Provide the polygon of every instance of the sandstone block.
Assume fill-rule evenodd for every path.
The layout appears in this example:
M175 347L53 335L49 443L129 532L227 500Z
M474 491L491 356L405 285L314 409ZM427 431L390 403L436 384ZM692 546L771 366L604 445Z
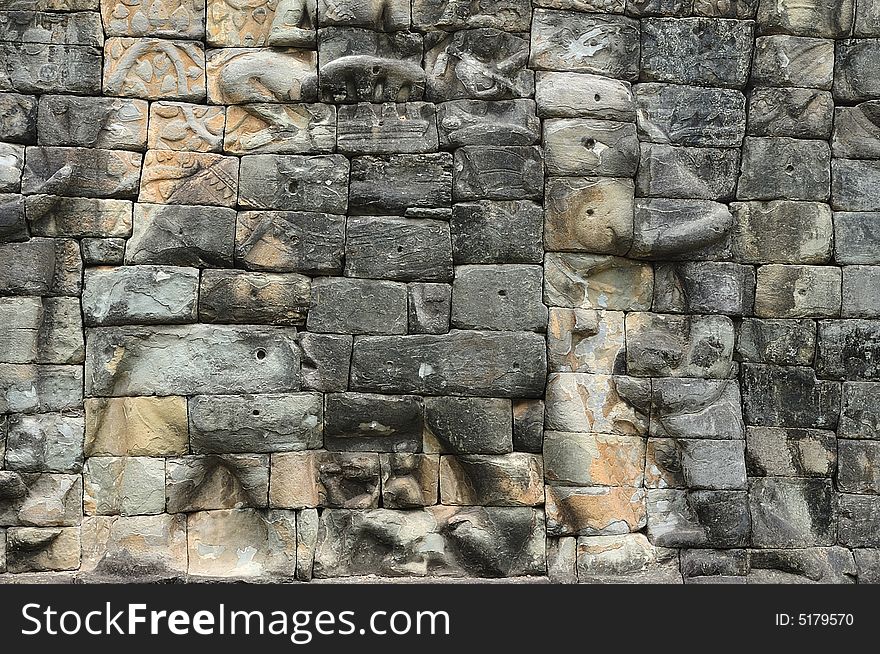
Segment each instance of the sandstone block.
M759 36L755 41L754 59L750 81L757 86L812 88L823 90L831 90L833 77L835 73L834 41L830 40L786 35Z
M750 136L770 136L812 139L827 139L831 133L834 116L834 102L831 92L813 89L760 87L752 90L749 97L748 132Z
M855 583L856 567L852 552L843 547L815 547L800 549L771 549L753 550L749 552L750 571L747 579L750 584L767 583L791 583L850 584Z
M839 514L838 541L845 546L854 547L867 547L876 548L880 542L877 529L880 524L880 500L877 496L843 494L839 496Z
M143 100L118 98L83 97L59 95L45 95L40 98L38 125L39 131L38 136L40 145L53 146L77 146L95 148L135 150L143 151L146 147L148 111L147 102Z
M0 411L7 413L43 413L78 409L82 403L82 366L64 365L30 365L0 364Z
M25 198L18 194L0 194L0 243L19 241L25 241L29 237L25 215Z
M391 103L375 104L362 103L340 106L338 112L337 133L337 147L339 152L356 154L411 153L436 151L438 147L437 123L433 104L420 102L396 104Z
M0 486L4 491L0 499L0 525L11 526L50 527L79 525L82 519L82 475L74 474L20 473L9 471L0 473Z
M188 101L203 101L206 95L205 60L204 48L200 42L146 38L114 38L107 38L104 49L103 89L109 95L143 98L148 100L173 99Z
M828 320L819 322L818 347L816 362L817 372L819 376L835 379L857 380L869 380L880 377L876 356L880 345L880 322L869 320Z
M7 327L0 335L0 360L6 363L81 364L84 358L84 344L80 304L77 298L61 298L12 297L0 299L0 321Z
M450 281L453 273L451 240L449 222L440 220L385 217L355 217L347 218L346 228L345 275L353 277L381 278L402 281Z
M44 193L69 196L134 198L140 180L142 155L136 153L112 150L65 147L29 147L26 152L25 164L21 184L22 192L26 194Z
M235 232L235 257L246 269L279 272L300 272L306 274L333 274L342 272L345 240L345 217L323 213L268 211L245 211L238 214Z
M750 480L749 503L752 520L752 543L758 547L805 547L819 545L831 545L835 543L836 501L830 480L808 479L763 478Z
M783 0L779 2L761 2L758 7L757 20L762 33L782 32L792 34L830 38L841 38L849 35L852 23L855 2L851 0L811 0L805 3L798 3L791 0Z
M0 41L18 43L47 43L92 46L103 46L103 33L99 16L91 12L75 12L63 14L25 10L23 11L3 11L0 15ZM26 9L19 4L17 8L14 3L6 3L3 8Z
M771 200L781 198L792 200L812 200L823 202L828 199L831 179L830 149L825 141L812 141L782 138L765 138L747 137L744 142L742 158L742 171L737 192L737 200Z
M548 330L548 356L551 371L608 374L625 372L624 366L625 352L624 313L615 311L601 311L582 309L554 308L550 308Z
M151 149L178 150L204 152L218 152L222 149L225 121L225 111L223 107L218 107L172 102L156 102L151 105L150 114L150 123L147 147Z
M56 527L52 528L12 527L6 532L6 562L8 571L14 573L76 570L80 565L80 531L78 527Z
M761 365L743 365L742 370L743 404L746 419L749 424L763 426L832 429L837 425L841 401L841 389L838 383L816 379L815 372L810 368Z
M26 198L26 213L31 233L38 236L65 237L123 237L130 237L132 230L132 205L130 201L110 199L70 198L48 195L33 195Z
M269 502L272 507L294 508L323 507L361 509L377 508L379 504L380 486L379 454L364 453L310 451L276 454L272 456L272 481L269 494Z
M0 44L0 89L22 93L40 94L51 93L96 94L101 92L101 76L102 56L100 47L56 44L27 44L6 42Z
M546 189L545 212L545 248L552 250L581 251L608 254L626 255L632 242L634 194L634 185L629 179L597 178L578 178L549 178Z
M233 1L223 0L210 0L207 4L207 23L206 27L208 43L215 46L314 46L316 34L317 3L313 0L302 2L293 2L286 0L275 3L265 1L253 2L242 5Z
M878 282L880 282L880 266L847 266L842 269L843 276L841 313L842 317L861 318L876 318L880 317L878 289Z
M542 270L537 266L513 265L491 266L457 266L455 272L455 279L452 286L451 327L463 329L486 329L504 331L545 331L547 324L547 310L542 301Z
M726 201L732 199L735 194L739 169L739 151L735 149L698 148L692 147L684 148L661 144L646 143L641 146L639 169L636 179L636 190L639 195L649 197L680 198L693 198Z
M702 438L720 440L741 439L745 437L739 384L734 380L692 379L661 378L652 381L650 435L656 437L695 439Z
M647 493L647 516L648 538L654 545L664 547L741 547L749 543L751 527L748 506L749 495L745 491L711 490L649 489Z
M546 305L585 309L634 310L647 310L651 305L653 290L653 271L650 265L618 257L594 255L559 253L548 253L545 258L544 279L544 300Z
M328 449L349 451L382 452L419 452L422 448L422 435L424 424L424 415L421 398L409 395L384 395L369 393L335 393L327 395L325 418L325 443Z
M742 362L811 366L814 358L816 343L816 327L814 321L807 319L794 320L746 318L740 323L735 353Z
M126 239L120 238L93 238L85 237L80 242L82 253L83 262L86 266L109 265L120 265L124 263Z
M831 199L832 207L836 210L863 212L871 212L880 210L880 194L876 189L876 185L880 179L880 162L869 160L858 160L836 159L832 162L831 171Z
M347 390L353 338L349 335L327 334L320 334L305 332L298 335L302 359L302 390L312 390L324 392Z
M739 147L745 134L746 118L746 107L745 98L741 92L727 89L711 89L673 84L643 83L634 88L636 101L638 105L637 121L639 136L650 142L689 146L714 147Z
M540 150L534 146L465 146L454 151L453 183L453 195L456 200L467 200L490 199L501 200L524 199L540 199L543 194L543 163Z
M210 153L173 151L159 149L146 152L138 202L185 205L206 205L232 207L236 205L239 188L239 162L237 158ZM242 181L242 196L246 193L246 181Z
M880 431L880 385L873 382L845 382L843 386L843 404L839 427L839 434L841 438L877 438Z
M429 506L437 503L438 499L440 457L426 454L392 453L393 454L379 454L382 480L381 485L382 506L391 509L408 509Z
M877 98L880 94L880 87L872 72L880 55L880 39L852 39L842 41L837 45L834 70L834 94L835 100L845 102L855 102Z
M294 273L285 274L226 270L207 270L202 274L199 292L198 316L202 322L291 325L304 326L310 300L310 282L308 278Z
M636 258L668 260L725 259L730 257L730 233L733 227L733 218L726 205L703 200L663 199L638 199L635 203L633 243L628 256Z
M452 397L430 397L424 399L426 428L425 433L425 451L460 454L504 454L512 451L511 403L508 399Z
M578 537L577 542L577 570L578 580L582 583L680 583L681 577L678 569L677 550L653 546L643 534L623 534L625 535Z
M579 535L584 536L605 536L625 534L638 531L646 525L645 498L645 489L624 487L573 487L547 486L545 490L546 496L547 535L554 536Z
M236 214L232 209L219 207L169 205L137 203L134 208L133 231L131 237L126 244L126 265L149 264L204 268L209 267L232 267L236 225Z
M36 135L38 110L37 97L22 95L15 93L0 93L0 112L4 117L4 123L0 130L0 140L6 142L32 144L36 142Z
M24 165L25 155L25 147L20 145L0 143L0 191L5 192L18 192L20 189L20 182Z
M536 80L535 96L538 115L545 118L556 117L581 117L632 122L636 116L636 105L631 86L628 82L613 79L600 75L560 72L538 72Z
M639 148L635 126L630 123L571 118L545 120L543 126L543 137L545 158L548 174L569 176L590 175L613 177L632 177L637 169Z
M534 506L544 503L544 490L543 486L544 470L541 457L533 454L515 452L501 455L445 455L440 458L440 501L447 505L516 506Z
M235 105L253 103L263 103L312 102L317 100L318 85L317 74L317 53L313 50L300 50L292 48L223 48L208 51L206 58L207 92L208 99L211 104Z
M731 204L731 211L734 217L733 242L734 253L737 260L746 263L777 263L814 264L827 262L831 258L833 234L832 213L826 204L783 201L764 202L736 202Z
M463 7L451 10L448 4L438 0L417 0L413 2L412 17L413 27L420 30L428 31L439 29L450 31L472 28L494 28L511 32L527 32L530 25L530 4L524 0L494 0L472 7Z
M82 301L85 323L89 326L135 324L167 324L193 322L197 320L197 299L199 284L199 271L194 268L181 268L165 266L122 266L91 268L86 270Z
M562 537L558 538L548 539L546 557L547 561L548 575L551 583L558 584L572 584L577 583L576 556L576 537Z
M338 155L316 156L286 155L251 155L242 158L240 180L241 184L239 202L242 207L257 209L268 209L327 212L340 214L345 213L347 206L347 182L349 167L346 159Z
M333 152L336 142L336 108L331 105L312 103L290 103L284 104L255 103L243 105L233 105L226 108L226 126L223 141L224 152L243 155L256 154L293 153L297 154Z
M297 512L297 522L296 527L297 531L296 560L296 578L301 581L307 581L311 580L319 529L319 516L316 509L305 509Z
M157 514L165 510L165 460L161 458L131 457L90 457L86 462L83 472L84 486L83 508L87 515L124 515Z
M880 101L868 101L853 107L841 107L835 111L833 136L831 140L832 152L835 157L847 159L876 159L880 157Z
M536 115L535 101L528 99L498 100L480 100L462 99L437 104L437 128L439 132L439 145L444 149L473 145L522 146L536 144L540 139L540 122Z
M573 373L551 373L548 381L546 399L545 428L555 431L642 436L646 435L648 428L648 414L650 403L650 381L630 377Z
M443 334L449 332L451 306L452 286L445 284L423 283L414 283L407 286L408 321L408 333Z
M125 397L121 398L86 398L85 403L85 440L84 451L86 456L156 456L182 454L188 450L187 405L184 397Z
M760 317L795 318L826 317L839 315L841 300L841 274L838 268L826 266L789 266L772 264L760 267L757 274L757 284L755 298L755 313Z
M407 154L357 157L352 160L348 202L352 214L410 215L415 211L437 207L447 207L452 204L453 186L453 173L452 156L448 153L433 153L424 155Z
M838 487L842 492L877 495L880 490L880 443L872 441L858 440L841 440L838 444L838 466L837 479Z
M653 308L657 312L744 315L752 314L755 295L755 273L752 267L728 262L698 261L655 265L654 301Z
M640 487L644 482L645 438L627 435L599 434L549 431L544 434L543 457L546 481L553 486L623 486Z
M205 35L205 4L196 0L185 0L181 3L168 0L137 0L127 3L116 3L103 0L101 4L101 12L106 33L111 36L161 36L202 40Z
M645 463L646 486L650 488L684 488L692 490L733 490L746 488L745 442L738 440L683 439L652 438L648 440Z
M8 431L5 448L5 467L10 470L29 472L44 472L77 473L82 469L82 452L84 436L84 419L80 416L51 413L36 415L13 415L8 420Z
M308 314L307 324L309 331L360 334L405 334L407 327L407 294L406 285L399 282L341 277L327 277L313 279L311 307Z

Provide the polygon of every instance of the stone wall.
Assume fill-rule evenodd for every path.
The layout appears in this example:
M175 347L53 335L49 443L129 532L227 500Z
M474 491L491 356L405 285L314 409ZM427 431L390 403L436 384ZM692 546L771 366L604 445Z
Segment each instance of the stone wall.
M0 469L0 576L4 581L230 579L317 581L337 577L523 577L565 582L880 582L880 7L878 0L206 0L0 0Z

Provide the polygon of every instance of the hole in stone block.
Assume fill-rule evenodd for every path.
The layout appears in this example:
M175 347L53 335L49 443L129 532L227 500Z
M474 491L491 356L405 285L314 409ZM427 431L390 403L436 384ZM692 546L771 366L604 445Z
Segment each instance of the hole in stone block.
M258 360L263 360L266 358L267 354L265 350L261 348L257 349L255 355Z

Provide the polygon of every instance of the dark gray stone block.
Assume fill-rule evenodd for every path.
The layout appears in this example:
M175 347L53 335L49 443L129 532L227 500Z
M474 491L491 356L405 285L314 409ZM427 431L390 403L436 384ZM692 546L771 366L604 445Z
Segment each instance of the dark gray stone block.
M761 426L833 429L837 426L841 405L841 387L839 383L817 379L813 369L804 367L787 367L767 365L747 364L742 366L743 407L748 424Z
M548 312L542 301L543 272L540 266L506 265L472 266L468 265L456 267L452 291L451 327L462 329L484 329L504 331L546 331Z
M352 214L408 215L421 209L450 206L452 202L453 171L452 156L446 152L412 156L407 154L357 157L352 160L349 194L349 205Z
M454 263L459 264L523 263L541 263L543 258L542 237L544 214L541 206L532 201L522 200L500 201L483 200L475 202L455 204L450 222Z
M312 302L307 321L308 331L356 334L405 334L407 329L407 302L406 285L398 282L342 277L321 277L312 281Z

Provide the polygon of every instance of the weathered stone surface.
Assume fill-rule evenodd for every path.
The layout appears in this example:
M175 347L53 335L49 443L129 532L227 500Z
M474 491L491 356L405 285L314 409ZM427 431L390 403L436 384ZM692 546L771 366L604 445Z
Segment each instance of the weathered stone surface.
M880 210L880 195L877 191L877 184L880 179L880 162L869 160L858 160L836 159L832 162L831 171L831 202L834 210L871 212Z
M547 572L551 583L558 584L572 584L577 583L576 554L577 540L574 536L548 539L546 556L547 562Z
M450 153L433 153L424 155L407 154L357 157L352 160L348 202L352 214L408 215L420 209L451 206L452 202L453 170L452 159Z
M842 107L835 110L834 129L831 142L833 157L848 159L876 159L880 157L880 101L869 101L853 107Z
M816 326L814 321L806 319L795 320L746 318L740 323L736 347L737 358L743 362L809 366L813 362L816 344Z
M433 505L437 503L439 483L439 456L423 454L400 453L380 454L382 507L393 509L407 509Z
M831 545L835 543L836 501L830 480L806 479L763 478L750 480L749 503L752 522L752 543L758 547L806 547L818 545Z
M780 32L799 35L832 38L841 38L849 35L853 19L855 0L811 0L805 3L798 3L791 0L783 0L775 2L761 2L758 7L757 20L762 33L773 33Z
M299 335L299 344L301 349L302 363L302 390L312 390L324 392L346 390L348 383L353 337L349 335L325 334L318 334L306 332Z
M548 174L572 176L591 175L613 177L632 177L637 170L639 146L634 125L630 123L573 118L544 120L543 135L545 162Z
M438 149L438 135L434 104L420 102L396 104L391 103L375 104L362 103L341 106L338 111L337 132L336 144L339 152L353 154L412 153L432 151Z
M537 147L527 146L466 146L454 151L453 194L456 200L494 199L499 200L528 199L540 199L543 194L543 165L540 151Z
M207 95L210 103L226 105L273 102L308 102L317 100L317 53L312 50L253 48L224 48L208 51L206 59L207 83Z
M82 370L81 366L63 365L30 365L0 364L0 411L7 413L42 413L78 409L82 402Z
M639 24L632 19L618 16L589 14L541 9L535 9L533 18L530 65L536 69L582 72L629 80L637 79L639 70Z
M797 427L831 429L836 427L840 410L841 396L840 383L816 379L814 370L802 367L786 367L754 364L742 366L743 406L747 422L752 425L783 427Z
M424 415L421 398L408 395L384 395L369 393L334 393L326 395L326 408L324 424L326 448L335 450L377 452L419 452L422 448L422 435L424 424Z
M713 576L738 577L748 574L750 569L750 552L742 549L687 549L681 551L681 573L688 579Z
M843 404L839 427L839 434L841 438L864 438L875 439L880 438L880 384L872 382L845 382L843 386Z
M880 312L878 292L878 282L880 282L880 266L847 266L842 269L843 276L841 317L876 318L880 317Z
M32 144L36 142L38 109L37 108L37 97L22 95L15 93L0 93L0 114L3 118L3 122L0 128L0 141L27 144Z
M120 265L124 263L126 239L122 238L91 238L87 237L82 239L80 243L82 252L83 263L87 266L106 265Z
M322 507L363 509L378 508L380 489L380 467L378 454L339 452L310 451L276 454L272 456L272 479L269 495L269 502L272 507L293 508Z
M448 221L389 217L349 217L346 224L345 274L352 277L381 278L402 281L450 281L453 273L450 229Z
M732 199L735 193L739 168L739 152L735 149L698 148L692 147L684 148L661 144L644 143L641 147L639 168L636 180L636 190L639 195L649 197L708 199L726 201Z
M548 357L551 371L609 374L625 372L624 362L625 356L624 313L615 311L601 311L581 309L551 308L549 313L548 336Z
M382 392L417 393L429 395L444 393L489 397L537 397L543 394L546 376L546 349L544 338L534 333L465 331L456 330L444 335L384 336L358 338L355 342L352 363L351 387L355 390Z
M625 487L574 487L548 486L545 488L546 504L547 534L551 536L580 535L592 536L625 534L638 531L646 526L645 496L645 489Z
M184 397L157 397L91 398L85 399L85 440L84 451L86 456L157 456L183 454L188 450L187 403Z
M223 270L207 270L202 274L198 303L198 318L203 322L291 325L304 325L310 300L310 282L307 277L293 273L288 274Z
M82 452L84 436L84 418L80 416L51 413L38 415L12 415L8 420L8 432L6 439L5 467L10 470L29 472L45 472L76 473L82 469Z
M147 146L151 149L179 150L205 152L219 152L222 148L225 119L225 108L173 102L154 102L150 109L149 132Z
M333 105L293 103L282 104L256 103L244 105L234 105L227 107L225 133L223 139L223 148L228 153L240 154L277 153L327 153L333 151L336 141L336 109Z
M80 564L80 531L78 527L37 528L31 527L11 527L6 534L6 561L8 571L12 573L37 572L69 570L76 570Z
M748 134L752 136L771 136L813 139L827 139L831 133L832 124L834 119L834 104L831 92L813 89L760 87L752 90L749 97L748 126Z
M655 266L654 300L653 309L659 312L747 315L752 312L755 294L755 276L753 267L728 262L698 261L661 264Z
M744 141L742 160L742 169L737 192L737 200L770 200L783 198L790 200L813 200L821 202L828 200L831 179L830 148L826 142L791 139L780 137L767 138L747 137Z
M221 46L313 46L316 38L316 15L317 3L313 0L307 0L303 2L293 2L286 0L271 2L264 0L242 4L226 0L210 0L207 4L207 40L210 45Z
M826 266L772 265L761 266L757 273L757 285L755 297L755 314L760 317L794 318L827 317L839 315L841 303L841 273L839 268Z
M725 147L739 147L745 134L746 116L745 98L741 92L727 89L710 89L672 84L643 83L634 88L638 108L637 119L639 136L645 140L656 143L665 143L686 146Z
M573 373L551 373L548 380L546 398L545 426L548 430L585 433L616 434L634 436L643 436L647 434L650 399L650 381L630 377Z
M220 454L250 452L260 453L294 451L319 447L322 443L323 411L321 396L313 393L295 393L289 394L233 395L199 395L189 399L189 427L192 451L197 454Z
M440 496L442 504L451 505L514 506L532 506L544 503L544 471L541 456L516 452L502 455L447 455L440 458Z
M232 265L236 225L236 214L232 209L219 207L169 206L154 204L137 203L134 209L133 230L132 235L126 245L126 264L151 264L190 267L227 267Z
M578 580L582 583L681 583L676 549L654 547L643 534L623 534L625 535L580 537L577 540L577 570Z
M437 128L439 132L439 146L445 149L470 145L523 146L537 143L540 139L540 122L536 115L536 106L533 100L523 99L486 101L465 99L446 102L437 105Z
M481 28L488 27L513 32L528 31L530 24L530 3L525 0L492 0L473 6L454 6L440 0L417 0L413 2L412 17L413 27L420 30L429 31L436 29L451 31L470 28Z
M688 379L661 378L652 381L650 436L687 439L704 438L720 440L743 439L745 435L745 427L743 422L739 384L734 380Z
M654 16L685 16L691 11L692 5L694 0L627 0L626 13L637 17Z
M880 214L874 213L859 213L839 212L834 214L834 236L835 262L842 264L869 264L880 263Z
M733 218L726 205L703 200L641 199L635 201L633 243L628 256L637 258L666 260L673 259L721 259L730 257L729 235L733 226Z
M19 473L12 471L0 473L0 479L4 492L0 500L0 526L33 526L37 527L72 526L78 525L82 519L82 476L73 474Z
M551 250L567 250L614 254L626 254L632 242L634 185L631 181L606 178L549 178L546 190L545 213L545 247Z
M665 547L741 547L749 543L750 531L750 518L748 508L748 495L745 491L717 490L700 490L690 491L675 489L649 489L647 493L647 534L652 544Z
M122 266L92 268L86 269L82 302L85 325L166 324L193 322L197 321L197 300L199 285L199 271L194 268L182 268L166 266Z
M84 486L83 508L87 515L124 515L157 514L165 510L165 460L160 458L132 457L90 457L86 462L83 472Z
M24 165L25 155L25 147L20 145L0 143L0 191L5 192L18 192L20 189L20 182Z
M716 19L696 18L673 19L667 18L650 18L642 21L641 44L642 53L641 76L642 80L688 84L741 88L745 86L748 76L752 53L754 26L751 22Z
M746 467L744 457L745 442L737 440L682 439L652 438L648 440L645 464L646 486L650 488L677 488L717 490L746 488Z
M750 571L747 578L749 584L770 583L774 584L789 583L855 584L856 568L852 552L841 546L798 549L784 549L752 550L749 554Z
M408 319L408 333L442 334L449 332L451 305L452 287L446 284L424 283L414 283L407 286Z
M321 213L269 211L245 211L238 214L235 233L235 257L247 269L280 272L296 271L307 274L333 274L342 272L345 240L345 217Z
M880 568L880 550L874 549L857 549L852 552L854 556L857 572L858 583L869 584L874 584L878 583Z
M136 0L126 3L115 3L104 0L101 4L101 12L106 33L111 36L159 36L194 39L199 40L205 37L205 4L197 0L184 0L180 2L173 2L169 0Z
M488 329L504 331L545 331L547 324L547 310L542 301L542 270L537 266L511 265L492 266L457 266L455 272L455 279L452 286L452 304L451 323L453 328L468 329Z
M821 39L784 35L775 35L756 38L751 78L751 82L757 86L814 88L824 90L831 90L834 72L834 41Z
M163 150L149 150L144 157L144 165L138 202L167 204L194 205L235 206L239 187L239 162L237 158L210 153ZM242 195L247 192L246 181L242 181Z
M426 451L461 454L503 454L513 451L511 415L511 402L506 399L454 397L425 397L425 429L424 439Z
M490 28L482 28L456 31L451 33L433 32L426 35L424 65L427 77L427 100L440 101L459 99L500 100L532 96L534 92L534 73L527 68L529 52L529 42L520 36Z
M880 53L880 39L853 39L841 41L837 46L834 71L834 94L835 100L845 102L855 102L877 98L880 94L880 87L874 74L877 58Z
M110 199L70 198L48 195L31 195L26 198L26 213L31 233L38 236L68 237L127 237L131 235L132 227L132 205L130 201Z
M539 72L537 76L535 94L538 115L542 117L581 117L622 121L633 121L636 116L636 105L631 86L628 82L611 79L600 75L571 73L567 72Z
M0 44L0 89L22 93L56 93L95 94L101 92L101 71L102 59L100 47L56 44L25 44L4 42Z
M228 454L217 456L188 456L166 460L165 481L165 492L167 499L167 512L172 513L218 509L266 508L269 489L269 456L253 454Z
M0 194L0 243L20 241L26 241L29 237L25 214L25 198L18 194Z
M234 509L193 513L187 516L187 536L188 570L190 575L206 577L239 578L257 578L268 577L276 580L294 577L296 565L296 515L294 511L278 510Z
M43 95L40 100L38 126L40 144L48 146L77 146L95 148L144 150L147 142L147 121L148 117L147 102L142 100L68 96L60 95Z
M592 434L569 432L549 431L544 434L543 455L545 478L549 484L556 486L624 486L639 487L644 482L645 439L636 436L605 434Z
M653 291L653 271L650 265L618 257L608 256L557 253L547 253L545 260L545 270L544 300L547 305L586 309L635 310L646 310L650 308Z
M880 539L878 529L880 525L880 496L841 494L839 498L839 518L838 539L841 544L851 547L870 547L875 548L880 546Z
M307 581L311 580L319 529L319 516L316 509L305 509L297 512L297 522L296 526L297 532L296 557L296 578L301 581Z
M150 99L176 99L188 101L203 101L206 95L205 76L205 53L201 43L193 41L181 41L146 38L115 38L107 38L104 49L105 56L104 60L103 83L104 91L109 95Z
M246 208L345 213L347 207L346 186L349 169L347 160L340 155L317 156L283 155L254 155L243 157L241 167L239 204Z
M817 203L778 201L764 202L736 202L731 204L731 211L734 217L733 242L734 255L738 261L749 263L789 263L814 264L827 262L831 258L833 234L832 214L828 205Z
M641 376L690 377L725 378L733 375L734 370L732 360L734 341L734 328L730 319L723 316L683 316L648 313L629 313L626 318L627 350L626 355L629 374Z
M880 493L880 443L872 441L848 440L841 440L838 444L838 469L837 478L838 488L843 492L875 495Z
M79 300L75 298L56 298L13 297L0 299L0 322L6 326L0 336L0 361L7 363L82 364L84 357L84 343Z
M359 28L323 27L319 31L320 94L323 101L332 102L407 102L421 99L425 88L425 72L421 66L423 50L423 40L422 35L403 31L384 33Z
M312 299L307 321L308 331L360 334L405 334L407 327L407 287L401 282L340 277L315 278L312 283Z
M187 565L186 534L186 516L159 515L138 517L108 516L87 517L83 519L81 534L82 540L82 557L81 574L87 579L97 581L153 581L175 579L185 576Z
M86 386L88 395L97 395L178 394L241 392L245 393L280 392L298 389L300 356L295 341L295 329L279 327L244 327L217 325L156 327L105 327L91 330L87 343Z
M21 185L24 194L45 193L70 196L131 198L135 196L140 178L142 155L131 152L71 147L29 147L26 153L25 164Z
M508 577L546 573L544 521L540 511L526 507L430 507L424 510L404 512L385 509L376 509L367 511L329 510L322 513L313 575L318 578L372 574L384 576L451 576ZM490 549L482 546L486 541L494 543Z

